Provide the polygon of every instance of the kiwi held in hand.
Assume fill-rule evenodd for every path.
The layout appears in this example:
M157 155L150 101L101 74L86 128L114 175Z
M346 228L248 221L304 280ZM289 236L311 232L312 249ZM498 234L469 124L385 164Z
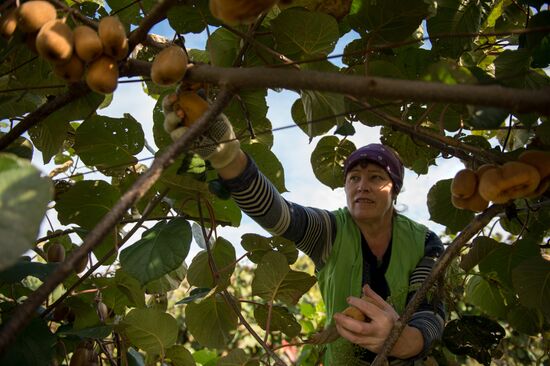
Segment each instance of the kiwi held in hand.
M56 75L62 78L66 81L70 83L74 83L80 81L84 73L84 63L74 52L68 63L64 64L58 64L54 66L53 70Z
M17 21L18 27L22 32L29 33L38 31L47 23L57 18L57 11L53 5L47 1L37 0L33 0L25 2L19 6L17 13Z
M52 243L49 247L47 253L47 261L51 263L61 262L64 261L65 257L65 250L63 246L59 243Z
M90 27L83 25L81 25L74 28L73 32L74 36L74 45L75 51L79 58L85 62L90 62L100 57L103 52L103 45L101 40L98 34L95 30Z
M108 56L104 55L94 61L89 65L86 77L86 84L94 91L103 94L108 94L113 92L117 88L119 74L118 70L118 66L115 60Z
M182 92L177 95L177 99L173 107L175 111L181 110L184 114L183 122L184 126L188 127L195 123L205 112L209 106L208 102L194 92Z
M209 5L212 15L217 18L228 24L249 23L254 22L259 15L269 9L279 1L277 0L258 0L254 1L246 0L210 0Z
M165 86L171 85L176 83L182 79L187 69L188 60L187 56L182 48L178 46L170 46L170 47L163 49L155 58L152 64L151 71L151 79L155 84Z
M12 9L5 12L0 18L0 34L3 38L8 39L13 35L17 26L17 22L16 9Z
M101 19L98 26L98 33L103 45L103 52L118 61L124 59L128 53L128 41L124 26L116 16L108 16Z
M47 60L55 64L66 63L70 60L73 52L73 34L71 29L62 20L52 20L45 24L40 30L36 39L36 47L38 54Z
M451 192L453 196L463 199L473 196L476 191L477 185L477 175L473 170L469 169L463 169L458 171L452 181L451 188Z

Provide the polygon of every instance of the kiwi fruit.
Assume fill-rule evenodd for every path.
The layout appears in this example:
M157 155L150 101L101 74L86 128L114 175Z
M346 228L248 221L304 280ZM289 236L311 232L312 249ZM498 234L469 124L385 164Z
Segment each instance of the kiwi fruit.
M111 56L102 55L101 57L89 64L86 76L86 84L94 91L103 94L108 94L113 92L117 88L119 74L118 70L118 66L115 60Z
M65 258L65 248L59 243L52 243L49 247L47 253L47 261L50 263L62 262Z
M74 268L76 272L76 273L80 273L84 271L87 267L88 263L88 256L86 255L79 260L75 263Z
M76 53L81 60L88 63L100 57L103 52L103 45L101 40L98 34L95 30L88 26L84 25L80 25L75 27L73 31L74 37L74 48Z
M84 63L74 52L67 64L60 64L54 65L53 70L55 74L63 79L69 83L73 83L77 82L81 80L84 73Z
M177 99L173 107L175 111L182 110L184 114L183 121L184 126L188 127L195 123L205 112L209 106L208 102L194 92L182 92L177 95Z
M151 68L151 79L156 85L166 86L174 84L181 80L185 74L187 68L188 60L187 55L181 47L177 46L171 46L164 49L156 55Z
M477 190L471 197L465 198L460 198L456 196L452 195L451 199L453 206L460 209L464 209L469 210L475 212L480 212L484 210L488 207L489 202L484 199Z
M452 181L451 186L451 192L453 196L460 198L467 198L473 196L476 191L477 185L477 175L473 170L469 169L463 169L458 171Z
M47 60L55 64L65 63L69 62L73 52L73 34L71 29L61 20L52 20L43 25L36 38L36 47L38 54Z
M529 195L536 190L540 182L540 175L536 168L524 163L515 161L510 161L497 168L490 169L484 173L480 178L478 189L481 196L487 201L491 201L495 203L502 204L514 199L525 197Z
M28 33L37 32L47 23L56 19L57 15L56 9L52 4L47 1L39 0L33 0L25 2L19 6L17 13L17 24L19 29L23 32Z
M0 18L0 34L3 38L7 39L11 38L17 27L17 18L16 9L12 9L5 12Z
M254 1L246 0L210 0L209 5L212 15L217 18L228 24L240 24L238 23L246 24L254 22L260 14L268 10L279 1L277 0L258 0Z
M124 59L128 53L128 41L124 26L116 16L108 16L101 19L98 26L98 33L103 45L103 52L118 61Z

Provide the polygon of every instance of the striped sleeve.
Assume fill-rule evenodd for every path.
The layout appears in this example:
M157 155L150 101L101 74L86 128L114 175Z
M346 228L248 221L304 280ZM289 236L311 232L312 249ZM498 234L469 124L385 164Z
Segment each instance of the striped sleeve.
M297 248L310 257L318 268L323 265L331 248L335 231L335 220L333 214L328 211L304 206L285 200L272 184L259 170L253 160L249 156L247 165L243 173L236 178L224 181L225 186L230 190L232 197L241 210L271 234L277 236L281 236L296 243Z
M437 291L432 288L411 318L408 324L416 328L421 332L424 339L424 348L420 355L427 353L434 341L441 339L444 328L445 311L443 301L437 295ZM411 275L409 281L409 293L406 301L409 302L425 280L429 276L437 258L443 252L444 248L442 243L435 233L428 231L425 243L425 255L421 260Z

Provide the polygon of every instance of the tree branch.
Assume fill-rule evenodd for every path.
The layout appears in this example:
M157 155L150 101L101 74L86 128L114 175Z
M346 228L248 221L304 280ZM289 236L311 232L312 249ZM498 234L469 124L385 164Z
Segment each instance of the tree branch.
M304 89L349 94L359 98L374 98L394 100L402 100L426 103L432 102L443 103L465 104L479 106L490 106L506 109L512 112L536 112L546 115L550 115L550 93L547 89L531 90L509 88L497 85L472 85L468 84L450 85L441 83L410 80L401 80L388 78L347 75L338 73L328 73L309 70L293 70L262 67L246 68L227 68L204 65L195 65L187 70L186 79L196 82L203 82L237 88L269 88ZM149 76L151 63L137 60L129 60L124 76Z
M453 241L435 264L429 276L415 294L405 309L399 320L395 324L391 332L388 336L380 352L371 365L376 366L384 365L387 356L397 341L404 328L430 289L439 277L444 274L445 269L449 266L452 260L459 254L461 250L473 236L487 225L491 219L504 210L505 205L493 205L482 213L475 217Z
M152 27L158 23L166 18L166 14L170 8L177 4L179 0L161 0L158 4L153 7L147 16L144 17L142 21L139 25L128 37L129 47L130 53L134 49L136 45L143 42L148 38L148 34Z
M52 113L60 109L70 103L88 94L90 90L83 81L71 86L66 93L58 95L53 99L45 103L33 112L30 113L16 125L5 135L0 140L0 151L6 148L20 136L32 127L36 125L46 117Z
M89 233L80 247L73 252L64 262L60 263L54 272L45 280L41 286L28 296L25 302L21 304L14 310L13 315L3 326L0 332L0 354L4 352L10 343L14 341L16 336L30 321L36 314L36 310L47 298L50 293L67 277L74 271L74 267L78 261L100 243L103 239L119 222L127 210L145 194L159 178L161 174L174 160L180 154L199 136L207 129L210 122L220 114L231 99L233 94L224 88L218 95L216 100L202 117L188 129L187 133L168 147L163 154L156 158L148 171L143 174Z

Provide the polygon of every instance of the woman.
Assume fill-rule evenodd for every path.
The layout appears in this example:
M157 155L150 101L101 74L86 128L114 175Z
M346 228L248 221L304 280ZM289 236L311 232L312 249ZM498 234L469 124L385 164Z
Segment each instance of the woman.
M370 144L355 151L345 160L344 170L347 207L333 212L299 205L285 200L258 169L252 159L242 151L227 119L222 115L212 124L207 132L196 142L195 151L211 163L232 193L233 199L245 213L274 235L280 235L295 242L298 248L312 258L316 266L318 280L326 307L327 319L334 321L341 338L327 346L324 365L361 365L373 360L404 308L431 270L435 260L443 250L443 245L437 236L425 227L397 213L393 205L403 185L404 167L392 150L380 144ZM428 350L434 341L442 336L444 312L440 302L431 297L433 302L425 301L410 320L390 354L391 364L411 364ZM169 96L162 102L166 116L165 126L169 132L180 130L175 134L181 136L181 128L176 123L184 117L182 110L173 110L174 96ZM371 322L361 322L339 313L350 305L355 306L369 318ZM370 300L362 299L362 294Z

